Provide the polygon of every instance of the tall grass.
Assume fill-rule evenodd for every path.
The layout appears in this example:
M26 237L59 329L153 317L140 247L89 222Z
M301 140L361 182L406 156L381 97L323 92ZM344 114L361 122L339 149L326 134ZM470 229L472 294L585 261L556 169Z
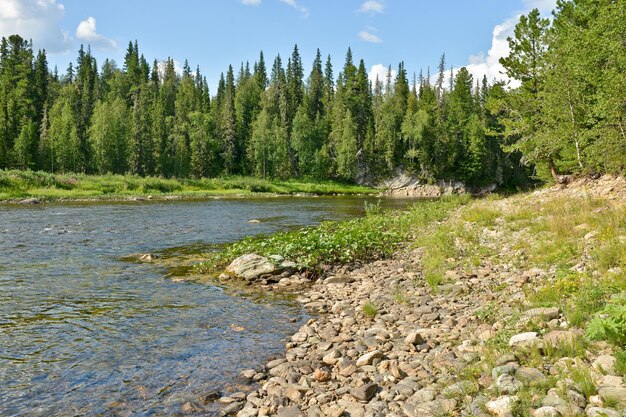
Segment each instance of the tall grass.
M247 177L231 177L192 179L171 179L130 175L116 175L54 174L42 172L10 170L0 170L0 201L33 197L49 200L85 198L109 198L135 196L154 196L169 195L194 196L264 193L285 194L307 193L320 195L335 194L370 194L377 191L371 188L352 184L329 181L283 180L272 180Z

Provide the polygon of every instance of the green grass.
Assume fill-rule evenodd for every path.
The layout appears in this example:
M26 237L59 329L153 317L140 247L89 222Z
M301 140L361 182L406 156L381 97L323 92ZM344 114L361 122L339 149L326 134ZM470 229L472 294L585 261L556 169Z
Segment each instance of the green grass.
M307 227L293 231L283 232L267 236L254 236L223 246L219 251L209 254L207 260L198 265L199 272L217 274L234 259L245 254L254 253L263 256L278 255L297 263L301 269L315 270L320 264L339 264L385 258L394 253L398 247L416 234L429 223L444 219L451 210L468 201L468 196L446 198L436 201L422 201L403 211L388 211L342 222L324 222L317 226Z
M15 200L27 198L38 198L46 200L97 199L108 199L151 196L155 197L173 195L185 197L195 197L225 195L251 195L257 193L280 194L297 194L301 193L321 195L344 194L371 194L378 191L371 188L357 185L330 181L280 180L270 180L248 177L231 177L195 179L170 179L129 175L114 175L54 174L41 172L10 170L0 170L0 201Z
M415 246L423 248L424 252L422 259L422 265L424 278L428 285L433 289L445 281L445 273L451 266L449 259L456 257L458 254L454 239L454 231L449 227L445 225L436 225L435 230L427 231L416 239Z
M377 309L376 305L371 302L367 302L363 304L362 309L364 315L370 318L372 318L376 316L378 312L378 307Z

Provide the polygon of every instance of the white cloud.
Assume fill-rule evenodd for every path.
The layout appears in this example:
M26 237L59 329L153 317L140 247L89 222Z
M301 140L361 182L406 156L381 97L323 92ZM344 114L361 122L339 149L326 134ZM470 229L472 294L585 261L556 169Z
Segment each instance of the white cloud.
M491 46L486 56L482 52L469 57L469 64L465 66L475 79L482 80L483 76L487 76L487 78L490 82L495 80L509 81L511 87L515 87L520 84L518 81L509 79L504 72L506 72L499 62L500 58L508 56L509 52L509 48L507 38L514 35L515 26L519 20L519 17L534 8L538 8L545 17L550 11L556 7L556 0L524 0L524 4L527 9L497 25L493 28Z
M305 7L297 3L296 0L278 0L281 2L288 5L293 8L300 12L304 17L308 17L309 15L309 10ZM255 1L257 0L253 0L251 1Z
M383 83L383 87L386 84L389 68L382 64L374 64L368 73L368 77L374 86L377 79ZM391 73L392 84L398 72L392 68Z
M556 0L524 0L524 5L527 10L530 10L536 8L543 14L549 13L556 8Z
M492 40L491 47L486 56L483 53L469 56L469 63L466 67L475 80L481 80L485 75L489 81L498 80L509 81L509 78L506 76L504 67L500 64L499 59L509 54L509 49L507 37L512 36L518 18L514 19L510 19L494 27L492 34ZM515 88L515 82L511 84Z
M166 60L158 60L157 63L157 68L160 79L164 77L166 66ZM180 77L183 73L183 68L180 62L176 60L173 60L175 73L176 72Z
M0 0L0 36L9 36L13 34L18 34L26 39L32 39L35 49L44 48L51 53L65 53L72 47L72 41L66 32L61 29L60 23L65 14L64 5L54 0Z
M372 43L382 43L382 39L378 36L368 31L362 31L358 33L358 36L361 40Z
M242 4L246 5L250 5L257 6L261 4L262 2L262 0L241 0Z
M99 50L109 50L116 49L117 45L115 41L107 38L96 32L96 19L93 17L88 17L87 19L80 22L76 31L76 36L78 39L87 43Z
M373 14L378 13L382 13L385 7L385 6L382 2L374 0L368 0L364 2L363 2L360 7L358 11L364 13L369 13Z

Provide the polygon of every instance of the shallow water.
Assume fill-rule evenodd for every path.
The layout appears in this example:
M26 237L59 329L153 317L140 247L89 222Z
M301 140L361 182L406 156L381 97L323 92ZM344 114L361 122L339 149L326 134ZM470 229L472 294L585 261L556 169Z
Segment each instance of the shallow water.
M250 234L267 233L316 223L328 219L343 219L362 214L364 197L294 197L286 198L117 203L52 203L39 206L0 206L0 416L46 415L170 415L178 412L185 401L196 401L202 394L237 382L237 374L243 369L257 366L271 355L282 351L284 338L295 330L306 317L301 309L285 300L268 299L254 300L229 294L218 286L175 282L167 278L165 270L155 265L125 262L120 258L133 253L166 251L170 248L185 248L232 241ZM383 205L406 205L403 200L386 200ZM247 223L251 219L260 219L261 223Z

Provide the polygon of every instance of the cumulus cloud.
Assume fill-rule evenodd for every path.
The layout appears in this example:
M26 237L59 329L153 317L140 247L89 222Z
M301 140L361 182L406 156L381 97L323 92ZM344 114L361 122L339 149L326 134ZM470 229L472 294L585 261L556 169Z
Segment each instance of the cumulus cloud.
M524 5L527 10L531 10L535 8L539 9L542 14L548 13L552 11L552 10L556 8L556 0L524 0Z
M377 79L385 84L386 84L387 76L389 69L388 67L382 64L374 64L368 73L368 77L372 84L376 84L375 83ZM395 79L397 72L396 70L392 69L391 72L392 84Z
M162 80L163 76L164 78L167 61L167 60L157 60L157 69L159 76ZM176 60L173 60L174 64L174 69L176 73L180 76L183 72L183 68L180 62Z
M304 17L308 17L309 15L309 10L305 7L297 3L296 0L278 0L281 2L295 9L301 13ZM254 1L256 0L251 0Z
M489 81L498 80L510 81L506 75L504 67L500 64L499 59L509 55L509 48L507 38L512 36L517 19L510 19L494 27L492 34L492 38L491 47L486 56L483 53L469 56L469 63L466 67L469 72L473 75L474 79L481 80L485 75Z
M372 43L382 43L382 39L378 36L377 35L365 30L358 33L358 36L361 40Z
M261 4L262 2L262 0L241 0L242 4L246 5L250 5L257 6Z
M44 48L51 53L65 53L72 47L72 41L67 33L61 29L60 23L65 14L64 5L54 0L0 0L0 36L8 36L14 34L18 34L26 39L32 39L35 48Z
M524 0L525 10L497 25L493 28L491 46L487 54L481 53L473 55L469 57L469 64L465 66L475 79L481 80L485 75L490 82L494 80L509 81L511 87L515 87L520 84L518 81L509 79L504 72L506 72L499 62L500 58L508 56L510 50L509 49L507 38L513 36L515 26L519 20L519 17L534 8L538 8L544 16L556 7L556 0Z
M80 22L76 31L76 36L78 39L87 43L96 49L105 51L108 50L116 49L117 45L115 41L107 38L96 32L96 20L93 16L88 18Z
M368 0L364 2L363 2L358 10L359 12L364 13L369 13L373 14L378 13L382 13L385 7L385 6L382 2L374 0Z

